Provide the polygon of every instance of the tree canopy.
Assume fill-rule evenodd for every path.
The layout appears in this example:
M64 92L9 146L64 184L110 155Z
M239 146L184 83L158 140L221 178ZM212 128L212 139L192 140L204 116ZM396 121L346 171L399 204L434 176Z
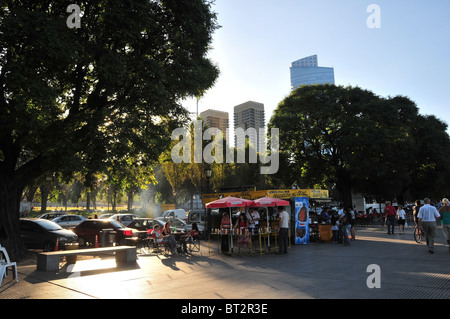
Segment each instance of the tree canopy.
M25 185L46 172L59 170L69 173L82 168L92 173L109 164L131 158L135 159L137 165L154 163L170 143L170 131L186 122L189 113L180 104L181 99L195 96L212 86L218 75L218 69L207 57L214 30L218 27L209 0L135 0L125 1L99 0L78 2L83 13L80 28L70 28L65 24L69 15L65 2L48 0L24 1L9 0L0 5L0 242L15 252L20 250L18 223L18 207L20 195Z
M304 187L318 186L337 189L342 200L348 208L352 203L351 190L388 199L397 198L401 200L406 196L429 196L436 195L436 190L444 186L440 179L449 177L448 159L441 153L450 150L450 145L445 123L433 117L420 115L417 106L409 98L401 96L384 98L357 87L345 87L325 84L321 85L304 86L295 90L279 104L269 124L269 128L276 127L280 129L280 171L274 178L289 184L296 182ZM434 150L438 145L440 150Z

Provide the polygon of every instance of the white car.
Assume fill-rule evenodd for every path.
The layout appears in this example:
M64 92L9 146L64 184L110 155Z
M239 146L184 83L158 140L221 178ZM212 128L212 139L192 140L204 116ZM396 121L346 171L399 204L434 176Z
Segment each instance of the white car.
M51 220L63 228L73 228L80 224L82 222L87 219L86 217L78 215L67 214L67 215L60 216Z
M187 220L187 214L185 210L183 209L173 209L171 210L167 210L163 212L162 217L167 217L178 218L183 220Z
M122 225L127 226L135 219L133 218L139 218L139 216L134 214L116 214L109 217L109 219L113 219L120 222Z

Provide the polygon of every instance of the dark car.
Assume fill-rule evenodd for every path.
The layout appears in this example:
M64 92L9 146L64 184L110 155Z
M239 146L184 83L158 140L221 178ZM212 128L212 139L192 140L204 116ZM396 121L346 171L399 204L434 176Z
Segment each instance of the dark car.
M102 239L102 235L101 231L109 229L115 231L115 241L116 245L122 245L126 243L126 239L131 238L134 236L132 229L124 226L120 223L115 220L109 219L87 219L74 228L74 232L78 235L78 239L80 246L91 245L95 245L97 235L97 241L100 246Z
M58 249L64 249L66 243L76 243L78 238L76 234L72 231L61 228L59 225L46 219L34 219L29 218L25 219L20 219L21 238L25 246L28 248L42 249L46 252L54 250L58 241Z
M147 235L151 233L155 224L155 222L153 218L135 218L127 227L134 229L137 236L138 237L142 239L147 237Z
M152 230L155 223L154 219L152 218L136 218L127 226L130 228L135 229L139 231L151 231Z

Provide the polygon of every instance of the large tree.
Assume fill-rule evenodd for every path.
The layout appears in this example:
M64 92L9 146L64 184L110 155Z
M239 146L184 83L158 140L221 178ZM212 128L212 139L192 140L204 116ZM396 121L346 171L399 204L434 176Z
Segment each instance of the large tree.
M187 112L180 104L181 99L195 96L212 86L219 72L206 55L217 23L208 0L130 0L126 1L108 0L77 1L82 11L80 28L68 28L67 2L53 0L20 1L10 0L0 4L0 241L16 259L25 251L20 240L18 207L23 188L34 179L50 171L73 171L88 167L94 172L105 163L124 158L136 158L139 164L146 165L154 162L170 142L171 131L186 121Z
M339 193L341 201L348 207L352 204L351 194L352 189L380 196L395 196L403 192L410 183L410 172L415 156L409 157L405 156L411 148L413 143L411 137L412 124L416 122L418 109L412 101L404 97L382 98L369 91L354 87L346 87L331 85L314 85L300 87L291 93L276 109L269 125L280 129L280 159L285 162L279 166L289 168L290 172L281 171L283 178L291 178L288 184L296 181L309 188L315 185L330 186L334 184Z

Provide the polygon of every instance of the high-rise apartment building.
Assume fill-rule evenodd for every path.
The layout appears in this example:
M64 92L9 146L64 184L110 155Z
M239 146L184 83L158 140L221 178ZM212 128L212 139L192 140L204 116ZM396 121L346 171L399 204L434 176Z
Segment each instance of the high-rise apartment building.
M210 128L218 128L222 131L225 138L227 137L227 133L229 128L229 116L228 112L218 111L219 110L208 109L208 110L201 112L200 115L204 120L205 124Z
M264 104L251 101L241 104L234 107L234 118L235 140L235 147L241 148L245 146L245 136L242 136L236 128L242 128L243 130L248 132L248 138L250 143L255 146L259 151L260 147L259 142L263 142L264 135L260 137L259 129L261 128L264 129L265 125L265 121ZM256 130L247 130L250 128L254 128Z
M327 83L331 84L335 84L334 73L334 69L331 67L319 67L317 55L311 55L313 56L306 57L291 63L290 71L291 85L291 91L298 87L302 85L323 84Z

